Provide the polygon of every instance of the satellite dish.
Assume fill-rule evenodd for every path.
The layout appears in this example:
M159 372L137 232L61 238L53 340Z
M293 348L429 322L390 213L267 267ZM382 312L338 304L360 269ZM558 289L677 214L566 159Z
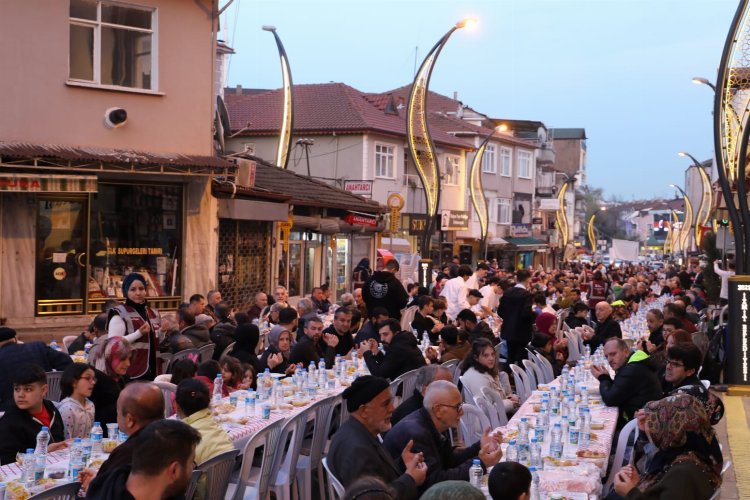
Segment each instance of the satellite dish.
M225 133L219 111L217 109L214 120L214 139L218 142L221 155L225 153Z
M221 96L217 96L217 112L220 118L223 131L226 137L230 135L231 131L231 125L228 112L225 104Z

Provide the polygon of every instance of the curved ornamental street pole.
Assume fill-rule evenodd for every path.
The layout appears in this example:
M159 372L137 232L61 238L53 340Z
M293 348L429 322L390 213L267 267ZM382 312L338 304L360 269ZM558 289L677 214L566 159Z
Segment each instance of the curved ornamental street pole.
M677 154L682 157L688 157L693 161L693 165L698 171L701 178L702 186L702 194L700 204L697 212L695 215L695 241L696 247L700 252L701 231L701 227L705 226L710 220L711 209L713 204L713 193L710 180L703 166L695 157L688 153L682 151Z
M594 224L595 219L598 214L603 211L606 211L606 207L601 207L592 214L589 220L588 225L588 229L587 233L589 238L590 243L594 261L596 261L597 248L596 231Z
M420 245L420 252L423 260L429 259L431 237L434 231L435 221L440 199L440 180L436 150L430 134L427 117L427 100L431 75L437 58L451 35L456 31L477 22L471 19L466 19L459 22L448 31L435 45L426 56L415 76L410 93L407 108L407 135L409 150L424 188L426 205L426 214L427 218Z
M682 195L685 208L683 218L683 220L678 237L684 258L687 260L687 255L691 247L689 243L689 237L693 227L693 215L692 204L686 192L680 187L674 184L670 184L670 186L678 190Z
M481 240L481 254L486 261L487 253L488 208L486 199L483 190L481 171L481 167L485 151L488 143L494 134L494 130L483 140L476 153L473 160L470 173L470 194L474 208L476 212L480 226Z
M276 31L275 27L266 25L261 29L272 33L275 39L279 54L282 74L282 119L276 157L276 164L279 168L286 169L288 164L289 157L291 149L291 142L293 126L293 86L290 65L282 42Z
M569 238L569 226L566 208L565 205L565 195L569 184L575 183L575 178L567 175L558 195L558 201L559 205L556 214L556 219L557 227L560 233L559 238L561 252L560 255L560 263L564 262L563 261Z

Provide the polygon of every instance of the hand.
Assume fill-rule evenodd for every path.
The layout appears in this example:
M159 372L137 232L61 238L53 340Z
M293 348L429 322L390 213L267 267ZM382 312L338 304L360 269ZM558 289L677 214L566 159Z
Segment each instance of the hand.
M514 408L518 408L520 405L520 399L518 395L514 394L512 394L508 399L512 401Z
M331 347L335 348L339 343L339 338L337 335L329 333L325 333L324 336L324 340L329 347Z
M91 481L96 477L97 471L93 469L89 468L84 468L86 469L81 470L78 475L78 479L81 483L81 488L85 491L88 487Z
M276 353L268 356L267 360L267 364L270 369L272 369L281 364L283 360L283 357L281 353Z
M432 328L431 332L434 333L439 333L442 329L444 326L440 321L436 322L434 327Z
M426 358L432 363L432 362L436 362L438 359L438 352L432 347L428 347L425 353Z
M484 447L480 448L479 454L479 458L482 463L486 468L491 467L498 463L503 456L501 447L498 444L493 447Z
M565 356L563 352L561 351L557 351L555 355L555 359L558 361L565 361Z
M285 371L285 375L289 376L290 375L294 373L296 369L296 365L294 364L290 364Z
M370 352L374 355L378 355L379 349L378 342L374 339L368 339L368 343Z
M67 448L69 444L68 442L64 441L63 442L51 443L48 446L48 451L51 452Z
M361 342L357 348L358 355L362 358L365 352L369 352L370 350L369 342L365 341L366 342Z
M647 340L646 343L646 350L649 352L647 353L652 353L658 349L658 347L654 344Z
M402 452L401 457L405 465L406 470L406 474L410 475L418 486L422 485L426 478L427 471L427 467L424 461L423 453L412 453L411 451L413 444L413 440L410 440Z
M614 488L617 494L623 497L627 495L632 489L636 487L640 480L639 474L632 465L625 465L616 475L614 481Z
M151 331L151 327L149 323L144 323L139 329L138 331L142 334L140 335L146 335L150 333Z
M488 426L484 431L482 436L480 440L480 448L484 449L493 450L495 447L500 448L502 441L502 435L500 432L494 433Z
M604 367L595 365L591 367L591 372L594 377L597 378L602 375L608 375L609 373L607 369Z

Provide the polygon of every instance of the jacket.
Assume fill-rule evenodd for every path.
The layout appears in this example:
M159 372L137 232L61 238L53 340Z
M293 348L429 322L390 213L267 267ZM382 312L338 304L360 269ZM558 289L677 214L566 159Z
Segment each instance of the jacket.
M364 359L370 372L372 375L393 380L402 374L421 367L426 364L425 360L417 345L417 341L411 333L403 332L399 332L393 336L391 343L385 346L386 354L380 353L373 355L371 351L364 352Z
M428 467L427 478L419 490L424 491L434 484L445 480L466 480L474 458L478 457L480 446L478 442L466 448L453 448L450 441L445 434L440 434L434 425L427 410L422 408L407 416L389 431L384 441L385 448L401 467L405 466L400 458L401 452L409 441L413 440L412 453L423 452L425 462Z
M354 338L354 344L358 345L366 341L371 338L379 342L380 338L379 333L376 327L376 324L369 320L364 323L364 324Z
M120 393L130 379L123 377L119 380L115 380L99 370L95 370L97 381L92 392L90 399L94 405L95 415L95 420L101 423L105 436L107 436L107 429L105 424L117 422L116 404Z
M344 335L340 335L335 329L334 325L330 325L330 326L324 329L323 332L337 336L339 340L338 344L334 347L335 354L339 354L345 356L350 353L350 352L354 346L354 341L352 335L349 333L345 333ZM325 344L324 337L319 341Z
M594 335L588 342L592 353L601 345L605 343L607 339L614 337L622 338L622 334L620 324L610 315L607 319L596 326Z
M423 316L419 311L416 311L411 324L412 329L416 329L419 336L419 340L422 340L424 333L426 332L432 345L438 345L439 332L434 332L432 331L437 322L437 319Z
M97 474L95 481L101 478L103 479L108 473L123 466L131 466L133 454L135 448L137 437L141 430L140 428L139 430L130 435L126 441L117 446L101 466ZM93 481L91 485L93 487Z
M376 271L365 283L362 289L362 295L368 311L372 311L377 307L383 307L387 309L391 318L401 319L401 310L406 306L409 297L404 287L395 274L385 271Z
M66 397L56 405L63 421L65 439L80 438L87 438L95 421L95 409L93 404L89 399L85 399L85 403L83 406L76 400L71 397Z
M193 345L193 347L197 349L211 343L211 339L208 328L203 324L199 325L191 325L181 330L181 334L189 339Z
M458 344L453 346L445 344L445 350L442 355L440 361L444 363L451 360L457 359L461 362L471 350L471 345L466 342L462 342Z
M518 286L514 286L507 290L500 299L500 303L498 309L498 314L503 320L501 331L501 337L507 341L518 343L528 343L531 339L533 326L535 317L531 308L532 296L528 291Z
M325 359L326 367L330 370L333 366L336 353L334 348L329 346L323 342L322 338L316 343L309 337L305 335L292 348L289 361L294 364L302 363L302 366L307 367L312 361L317 365L320 359Z
M222 354L226 348L237 340L236 329L237 331L237 326L230 322L222 322L216 324L213 328L210 335L211 340L215 345L213 357L214 360L219 361Z
M483 338L489 340L493 345L497 345L499 343L499 339L495 337L494 333L487 323L483 321L479 321L473 329L469 333L469 339L470 343L472 343L479 338Z
M605 405L609 406L618 407L620 411L617 428L619 429L633 417L635 412L643 407L648 402L661 399L662 395L661 385L656 375L650 367L648 355L642 351L636 351L616 373L613 381L608 374L599 375L598 379L600 383L600 394Z
M407 474L403 474L377 437L372 435L356 418L352 417L343 424L333 436L327 457L327 462L333 474L342 484L346 488L358 479L364 476L374 476L379 478L396 490L398 499L407 500L418 498L417 486L412 477Z
M195 454L195 462L199 465L208 460L222 453L232 451L234 447L226 432L212 418L210 409L206 408L184 418L182 421L197 430L201 436L201 440L196 447Z
M265 371L266 367L273 373L277 373L284 374L286 370L290 364L289 359L282 357L282 362L278 365L272 368L268 364L268 359L270 355L276 354L282 352L272 345L269 345L267 349L264 351L259 360L259 374Z
M634 488L625 496L623 500L657 500L665 498L687 500L703 500L711 497L714 492L710 482L699 466L692 462L686 461L673 465L656 484L642 492L638 488Z
M126 489L126 485L131 468L129 464L102 474L101 469L96 477L92 480L86 493L86 498L92 500L136 500Z
M73 362L71 357L67 354L55 350L49 347L43 342L30 342L22 344L10 343L0 348L0 396L0 402L8 407L14 406L12 377L20 367L29 364L34 364L38 365L47 372L54 370L62 371Z
M0 421L0 464L4 465L15 462L17 452L36 447L36 437L42 427L42 423L31 415L28 411L19 409L15 405L8 408ZM51 401L44 400L43 404L51 416L50 429L50 443L54 443L64 441L64 427L61 415Z
M402 401L395 409L391 416L391 425L395 426L398 422L402 420L407 416L423 407L424 398L418 388L415 388L412 396Z

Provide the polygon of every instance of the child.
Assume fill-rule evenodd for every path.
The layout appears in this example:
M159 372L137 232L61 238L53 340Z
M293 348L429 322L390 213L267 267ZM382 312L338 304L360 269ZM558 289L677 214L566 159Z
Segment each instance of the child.
M494 466L489 476L488 483L489 492L493 500L529 500L532 478L530 471L524 466L515 462L500 462Z
M252 364L248 363L242 363L242 370L244 375L240 388L244 390L255 390L257 386L256 385L256 381L257 373L255 368Z
M61 415L64 426L64 439L87 438L94 423L95 415L94 404L87 398L90 398L97 380L92 366L82 363L75 363L66 367L61 379L61 392L64 399L56 406Z
M220 362L222 377L224 386L231 392L238 390L243 381L244 375L240 361L231 356L224 356Z
M171 370L172 374L170 382L176 385L178 385L182 380L195 377L197 369L196 363L190 359L186 358L175 362Z
M37 435L43 426L47 426L50 431L50 441L48 447L49 452L67 447L64 441L64 427L61 415L52 403L44 399L48 390L46 373L39 365L29 364L23 366L15 372L12 378L14 405L9 407L4 416L0 420L0 465L15 463L17 452L24 452L29 448L35 448Z
M205 383L209 390L209 393L213 395L214 381L217 375L221 373L221 367L217 361L213 360L209 360L200 364L197 369L196 375L194 378ZM222 397L228 396L228 388L226 384L222 384Z

